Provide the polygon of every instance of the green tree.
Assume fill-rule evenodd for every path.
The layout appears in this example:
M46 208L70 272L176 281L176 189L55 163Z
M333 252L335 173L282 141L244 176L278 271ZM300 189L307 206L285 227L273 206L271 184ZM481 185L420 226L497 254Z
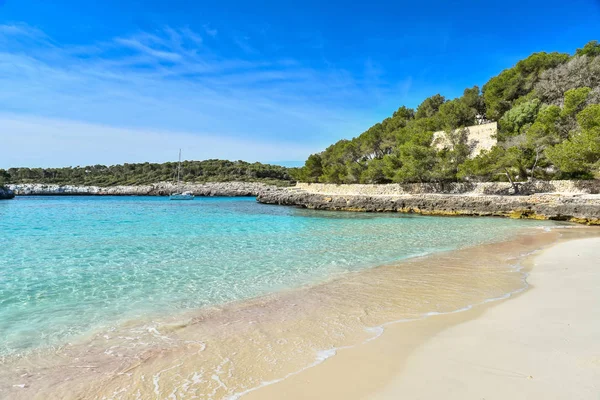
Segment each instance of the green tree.
M446 101L445 97L439 94L430 97L426 99L418 106L416 111L415 118L419 119L424 118L430 118L434 116L438 111L441 105Z
M476 110L470 107L463 101L459 99L455 99L444 103L439 107L438 117L441 125L447 132L462 127L472 125L475 123Z
M593 104L588 106L577 115L577 120L580 126L584 130L589 130L600 127L600 104Z
M412 109L405 106L401 106L400 108L393 113L393 118L397 118L403 120L410 120L414 118L415 116L415 111Z
M448 146L437 153L438 160L432 173L433 180L440 181L453 181L457 180L457 174L459 170L459 166L464 163L468 159L471 152L471 148L468 144L468 130L463 128L445 132L446 138Z
M418 135L416 135L409 141L399 146L399 157L402 163L400 167L395 174L393 178L393 182L425 182L431 179L434 168L437 161L436 156L436 151L431 147L432 133L428 132Z
M482 116L485 115L485 103L482 95L478 86L473 86L475 87L465 89L462 96L461 100L469 107L475 111L475 113Z
M564 141L546 149L546 154L549 160L563 173L568 177L579 177L588 178L593 176L598 173L598 169L600 162L600 105L595 104L587 107L578 114L577 119L582 131L573 131L570 138Z
M385 139L383 125L379 123L370 128L359 137L360 141L360 151L367 159L380 158L384 155L384 143Z
M579 47L576 51L576 56L581 56L585 55L589 57L596 57L600 55L600 44L597 40L593 40L589 42L582 48L580 50Z
M499 131L498 140L504 140L509 136L515 136L521 134L524 128L535 121L541 104L538 99L534 99L523 103L508 110L499 121Z
M386 178L384 171L385 163L383 159L374 159L369 162L367 167L362 173L360 181L362 183L372 184L381 183L386 183L391 181Z
M298 179L305 182L318 182L320 177L323 173L322 160L320 154L311 154L308 158L304 165L299 171L298 175Z
M587 98L590 92L591 92L591 88L587 87L579 87L581 88L571 89L565 92L564 102L564 106L562 111L562 115L566 117L575 115L583 109L586 103Z
M503 71L497 76L490 79L483 87L483 95L486 106L487 114L487 118L494 120L499 120L503 115L507 111L511 108L513 102L520 97L525 95L531 91L535 83L540 79L540 75L546 70L566 62L569 58L569 54L539 52L533 54L526 59L519 61L515 67Z
M518 193L520 189L516 180L515 167L514 169L515 162L520 156L519 151L515 148L506 149L501 146L494 146L490 151L484 150L476 157L470 160L466 160L463 164L459 166L458 177L462 179L471 180L492 181L497 179L499 175L505 177L511 184L514 193Z

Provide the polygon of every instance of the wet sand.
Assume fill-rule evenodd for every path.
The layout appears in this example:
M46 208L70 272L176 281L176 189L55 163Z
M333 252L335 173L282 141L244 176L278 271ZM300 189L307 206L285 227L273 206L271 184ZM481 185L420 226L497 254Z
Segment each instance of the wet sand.
M246 399L373 399L378 400L403 399L598 399L600 395L600 323L598 311L600 304L600 231L593 229L565 231L559 243L529 258L527 266L529 289L506 300L477 306L465 312L435 316L421 320L388 326L380 339L349 349L340 350L336 356L317 366L281 382L255 391Z

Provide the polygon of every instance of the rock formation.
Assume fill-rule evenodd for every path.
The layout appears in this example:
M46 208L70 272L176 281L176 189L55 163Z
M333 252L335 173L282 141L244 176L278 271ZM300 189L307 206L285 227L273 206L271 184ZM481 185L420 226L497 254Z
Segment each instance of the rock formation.
M466 215L489 216L506 216L516 218L528 218L562 220L600 226L600 195L583 193L540 193L524 196L511 196L507 195L426 193L373 195L357 194L335 194L335 185L331 185L331 193L326 193L322 184L318 192L313 192L301 187L280 189L262 192L258 196L258 201L267 204L293 205L312 209L378 212L394 212L417 213L427 215Z
M15 195L13 191L8 188L0 186L0 200L9 199L11 199L15 197Z

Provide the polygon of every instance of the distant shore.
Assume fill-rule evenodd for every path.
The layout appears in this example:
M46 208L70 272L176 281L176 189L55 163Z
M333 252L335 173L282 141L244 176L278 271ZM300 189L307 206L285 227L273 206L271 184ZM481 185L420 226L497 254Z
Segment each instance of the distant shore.
M591 316L599 303L600 272L597 267L598 257L596 249L600 246L600 232L573 229L564 240L531 258L527 267L529 290L506 301L478 306L462 313L441 315L421 320L390 326L380 339L352 348L341 350L338 355L317 366L285 380L253 392L246 398L268 400L284 397L290 400L323 397L330 399L365 399L385 400L402 398L437 399L530 399L534 398L557 399L567 398L596 399L600 390L600 342L596 339L600 334L600 323Z
M26 184L12 184L6 186L18 196L52 196L59 195L84 196L165 196L178 191L188 191L198 196L256 196L260 193L278 188L277 186L259 182L234 182L183 183L180 187L170 182L161 182L145 185L122 185L102 187L98 186L43 184L30 183Z

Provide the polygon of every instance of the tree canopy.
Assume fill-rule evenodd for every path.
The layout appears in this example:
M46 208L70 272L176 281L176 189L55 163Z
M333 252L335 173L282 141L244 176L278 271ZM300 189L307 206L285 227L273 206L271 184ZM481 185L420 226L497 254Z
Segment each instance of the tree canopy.
M81 167L53 168L10 168L6 170L0 169L0 179L7 183L38 183L106 186L148 184L164 181L173 181L176 176L177 162L167 162L162 164L150 163L125 164L109 166L97 165ZM181 177L183 181L194 182L253 181L288 185L292 179L291 175L292 169L281 166L257 163L249 163L242 161L207 160L203 161L182 161L181 168Z
M320 153L311 155L304 166L293 173L297 180L310 182L353 183L429 182L472 180L502 180L514 182L532 179L592 178L600 176L600 110L600 43L592 40L573 54L537 52L490 79L480 90L478 86L465 89L461 97L449 100L439 93L426 99L415 110L402 106L390 116L354 138L339 140ZM491 150L481 152L477 157L470 154L464 127L491 121L498 121L497 143ZM435 131L445 131L446 146L434 145L432 138Z

